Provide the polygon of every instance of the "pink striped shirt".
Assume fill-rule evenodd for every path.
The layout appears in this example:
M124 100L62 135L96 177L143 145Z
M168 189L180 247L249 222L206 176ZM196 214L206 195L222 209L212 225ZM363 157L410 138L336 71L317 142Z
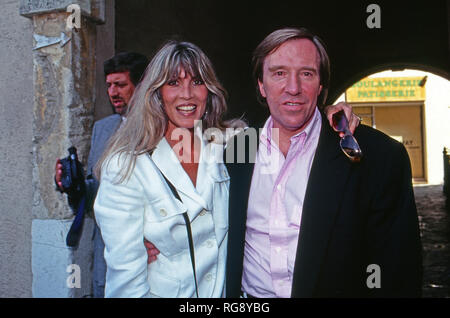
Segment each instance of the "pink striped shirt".
M304 198L309 175L318 141L321 127L321 116L316 107L313 118L303 131L291 137L291 143L286 158L279 149L277 144L277 133L273 128L273 121L270 116L266 122L260 136L260 144L255 164L251 185L248 205L242 286L243 291L255 297L291 297L293 273Z

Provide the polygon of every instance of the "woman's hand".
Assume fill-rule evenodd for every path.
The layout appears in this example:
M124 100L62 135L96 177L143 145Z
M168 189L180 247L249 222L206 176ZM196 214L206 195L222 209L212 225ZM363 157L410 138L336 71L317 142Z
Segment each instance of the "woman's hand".
M353 113L352 108L352 106L344 102L340 102L339 104L327 106L324 108L324 112L326 115L331 127L336 131L337 131L334 126L333 123L333 115L338 112L342 110L343 110L348 120L349 124L349 128L352 133L353 134L357 126L359 126L361 119L360 117ZM340 137L344 137L344 132L339 132Z
M149 264L157 259L157 255L161 252L153 245L154 244L144 239L144 244L146 248L148 256L148 258L147 263Z

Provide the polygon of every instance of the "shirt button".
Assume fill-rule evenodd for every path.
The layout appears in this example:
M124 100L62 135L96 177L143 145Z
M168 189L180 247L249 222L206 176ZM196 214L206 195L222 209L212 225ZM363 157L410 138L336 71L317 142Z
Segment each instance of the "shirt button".
M227 171L228 170L224 169L222 171L224 177L227 177Z
M281 184L278 184L277 186L277 190L281 190L282 187Z
M214 245L212 241L211 240L207 240L206 243L206 245L208 248L212 248Z
M163 217L167 216L167 211L166 210L162 208L161 210L160 208L160 215Z
M207 281L211 281L213 277L214 276L210 273L208 273L205 277L205 278Z
M280 253L281 249L280 247L276 247L275 249L277 253Z

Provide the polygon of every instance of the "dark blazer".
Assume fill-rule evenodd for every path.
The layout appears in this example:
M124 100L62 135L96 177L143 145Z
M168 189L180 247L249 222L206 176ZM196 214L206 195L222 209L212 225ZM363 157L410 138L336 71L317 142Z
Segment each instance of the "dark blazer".
M365 157L358 163L351 163L339 147L339 139L322 114L323 118L319 141L309 178L304 202L293 278L292 297L417 297L421 295L422 269L421 246L417 214L411 180L410 161L404 146L381 132L364 125L358 127L355 134ZM231 178L229 212L229 235L227 265L227 297L240 297L245 235L245 228L248 199L254 163L236 163L236 136L225 151L235 150L233 162L226 164ZM381 288L367 288L367 280L371 281L373 271L366 272L369 264L379 264Z

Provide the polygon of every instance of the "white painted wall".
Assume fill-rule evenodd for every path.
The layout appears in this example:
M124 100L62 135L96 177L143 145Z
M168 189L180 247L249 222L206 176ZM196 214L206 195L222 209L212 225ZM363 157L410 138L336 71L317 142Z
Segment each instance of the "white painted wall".
M19 15L19 1L2 1L1 7L0 30L0 133L0 227L0 297L31 297L31 286L32 282L31 259L32 186L31 182L32 178L32 109L34 101L33 82L32 47L32 26L30 20Z

